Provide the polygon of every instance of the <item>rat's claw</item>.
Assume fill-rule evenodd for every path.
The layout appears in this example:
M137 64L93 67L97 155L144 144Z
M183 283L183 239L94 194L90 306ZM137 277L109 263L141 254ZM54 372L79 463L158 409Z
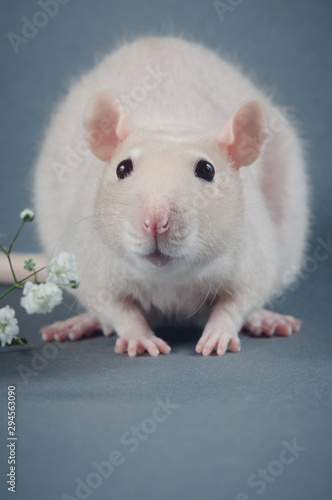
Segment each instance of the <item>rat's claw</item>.
M151 356L155 357L159 355L159 350L156 345L151 339L147 339L142 342L146 350Z
M204 331L201 337L196 346L196 351L197 353L201 353L202 352L205 345L210 335L210 332L206 331Z
M127 349L129 358L130 357L135 357L137 353L138 346L138 342L135 340L129 340Z
M102 326L102 331L104 335L105 336L107 337L112 335L113 331L110 327Z
M235 336L230 339L228 346L231 351L235 353L235 352L239 352L241 349L241 344L239 339L238 336Z
M205 356L209 356L215 349L218 356L224 355L228 348L233 352L240 352L240 340L236 334L229 333L225 327L219 326L218 325L213 328L206 328L203 333L202 336L196 346L196 352L201 353Z
M155 336L153 336L151 340L153 341L159 350L160 353L164 354L168 354L171 350L170 346L164 341L161 339Z
M115 352L118 354L122 354L127 351L129 357L134 357L138 354L144 353L145 351L152 356L155 357L159 355L159 353L166 354L170 352L171 348L161 339L153 335L151 336L143 336L130 339L121 338L121 337L117 339L115 347Z
M126 340L122 338L118 338L116 342L115 348L114 351L119 354L123 354L126 350L127 346L127 342Z
M203 348L202 352L203 356L207 356L211 354L211 353L217 346L220 340L222 340L218 332L216 332L212 334L211 335L206 342Z

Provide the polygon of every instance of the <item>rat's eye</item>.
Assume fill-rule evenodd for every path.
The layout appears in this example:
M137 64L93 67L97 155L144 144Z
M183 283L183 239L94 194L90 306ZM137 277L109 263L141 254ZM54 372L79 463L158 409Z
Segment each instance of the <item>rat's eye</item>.
M117 177L122 180L123 179L132 173L133 169L133 164L131 160L130 159L126 159L119 163L116 170Z
M205 160L199 160L196 166L195 171L195 175L200 178L210 183L213 179L215 174L215 170L212 164Z

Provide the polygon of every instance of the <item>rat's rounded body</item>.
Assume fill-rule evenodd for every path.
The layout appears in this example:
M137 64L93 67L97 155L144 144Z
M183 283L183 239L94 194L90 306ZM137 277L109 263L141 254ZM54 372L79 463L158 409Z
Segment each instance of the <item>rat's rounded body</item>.
M290 333L298 329L298 322L257 310L286 282L286 275L299 269L305 245L308 218L306 181L301 146L293 128L279 109L236 69L205 48L179 39L167 38L147 38L124 46L109 56L74 86L55 114L47 133L36 170L35 183L35 204L41 240L48 255L63 250L75 253L81 285L74 293L105 330L113 329L120 335L116 350L134 355L146 349L152 354L167 352L165 343L153 335L149 327L167 318L181 322L190 319L205 327L198 351L208 355L214 347L220 355L229 347L235 351L239 349L238 332L246 321L254 333ZM67 329L61 330L44 329L44 338L78 338Z

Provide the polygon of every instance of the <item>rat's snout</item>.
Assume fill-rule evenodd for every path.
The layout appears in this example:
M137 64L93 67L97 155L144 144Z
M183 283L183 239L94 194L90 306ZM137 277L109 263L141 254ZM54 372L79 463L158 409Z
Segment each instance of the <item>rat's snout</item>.
M147 233L154 234L161 234L166 232L169 228L169 223L168 216L164 215L160 218L153 216L149 216L145 217L143 224L143 228Z
M143 233L147 233L153 235L159 235L167 232L170 228L170 213L168 205L164 200L157 199L154 197L147 200L142 204L140 214L141 226Z
M187 215L181 204L181 197L179 193L172 193L168 192L165 194L155 193L149 194L143 193L139 193L137 197L137 202L131 205L133 217L132 229L125 233L128 241L132 243L132 247L135 253L144 258L158 267L162 267L181 256L184 251L188 237L192 232L191 225L189 224Z

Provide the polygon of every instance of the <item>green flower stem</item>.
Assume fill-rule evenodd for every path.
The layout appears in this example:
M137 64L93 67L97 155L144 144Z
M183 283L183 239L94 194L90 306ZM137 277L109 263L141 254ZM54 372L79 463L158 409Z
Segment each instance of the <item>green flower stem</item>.
M11 254L10 253L17 238L22 228L25 223L25 221L22 221L22 222L16 234L10 244L9 250L8 250L7 254Z
M20 287L20 286L16 284L14 285L7 290L7 291L0 295L0 300L8 294L13 290L18 287Z
M17 280L13 267L12 262L10 257L10 253L8 250L7 257L8 261L10 266L13 278L15 285L17 285Z
M5 247L0 246L0 249L4 252L7 257L10 267L15 285L15 287L18 283L13 267L12 262L10 256L13 246L22 228L25 223L23 220L19 228L10 244L8 251L4 248ZM12 288L8 290L11 291ZM3 296L0 296L0 300L1 298ZM5 293L6 295L8 291Z
M0 295L0 300L16 288L23 288L23 282L27 280L29 277L34 276L34 281L37 285L36 273L45 268L42 268L38 271L34 271L33 273L22 280L18 282L15 274L10 255L14 244L22 228L26 221L23 220L13 239L10 244L8 251L0 244L0 250L4 252L7 257L10 267L14 282L14 284L7 291ZM20 337L14 336L12 340L12 344L32 348L32 346L27 343L26 339L21 339Z
M24 282L29 278L33 276L36 277L37 273L45 269L47 267L45 266L41 268L36 271L35 271L23 279L16 283L19 285L20 285ZM37 283L38 285L38 282Z
M7 291L0 295L0 300L16 288L23 288L23 283L29 278L33 276L36 284L40 284L39 283L36 278L37 273L45 269L47 267L45 266L39 269L40 270L35 271L29 275L25 278L20 281L16 281L16 283L7 290Z

